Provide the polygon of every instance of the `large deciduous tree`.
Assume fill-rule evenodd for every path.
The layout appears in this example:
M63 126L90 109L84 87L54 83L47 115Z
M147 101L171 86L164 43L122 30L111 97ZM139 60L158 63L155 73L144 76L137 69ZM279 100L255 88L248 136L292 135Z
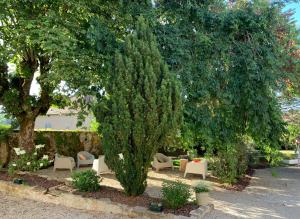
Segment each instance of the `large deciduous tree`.
M86 68L82 68L82 60L87 60L84 50L79 48L84 45L83 38L91 16L91 12L86 5L92 6L84 1L75 1L71 0L65 1L57 0L59 1L4 0L0 0L0 104L4 106L5 112L16 118L20 126L20 146L25 148L31 150L34 144L33 136L35 119L39 115L47 112L51 104L56 103L61 100L61 94L55 91L61 81L70 79L80 81L83 85L86 77L85 72ZM40 88L40 93L34 95L31 91L35 77ZM9 71L9 65L15 65L15 71Z
M164 62L157 47L156 40L150 29L143 18L139 18L135 31L127 37L123 49L117 51L112 65L111 72L105 91L106 94L95 108L95 115L100 124L100 131L103 136L103 144L104 152L108 166L116 173L116 177L124 188L126 194L135 196L143 193L146 187L146 180L151 161L158 148L163 146L167 138L175 135L178 130L181 119L181 100L179 87L174 77L169 73L167 65Z
M280 105L276 96L276 92L280 91L284 92L289 90L289 84L297 85L299 72L297 70L298 62L293 55L297 49L297 34L294 24L282 13L283 1L270 2L262 1L236 1L228 7L223 0L205 1L167 1L161 0L158 11L162 25L157 26L156 31L161 53L167 62L171 71L180 77L185 95L184 104L184 114L185 124L194 134L196 142L205 139L214 151L224 152L227 161L233 158L238 159L237 152L240 145L244 138L250 137L258 145L269 152L278 146L280 137L284 132L284 125L281 115ZM237 159L232 166L232 170L237 170ZM293 66L293 68L286 68L286 66ZM240 150L245 151L245 147Z

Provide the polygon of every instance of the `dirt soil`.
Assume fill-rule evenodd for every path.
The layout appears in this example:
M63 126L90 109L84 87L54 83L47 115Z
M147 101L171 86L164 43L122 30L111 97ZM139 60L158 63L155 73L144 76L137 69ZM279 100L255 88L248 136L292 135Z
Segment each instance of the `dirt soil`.
M0 180L8 181L12 181L15 179L21 179L25 182L23 183L30 186L36 186L40 187L44 189L48 189L52 187L64 184L64 183L54 180L47 180L46 178L37 176L36 175L26 174L17 175L13 176L10 176L6 173L8 172L0 171Z

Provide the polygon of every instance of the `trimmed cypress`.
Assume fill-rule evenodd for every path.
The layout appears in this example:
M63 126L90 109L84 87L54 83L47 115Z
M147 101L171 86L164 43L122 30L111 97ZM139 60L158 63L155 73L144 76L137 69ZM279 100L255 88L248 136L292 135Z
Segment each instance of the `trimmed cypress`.
M117 178L123 187L126 194L130 196L134 196L142 194L145 190L147 185L146 181L149 168L154 155L160 147L164 146L168 139L173 137L177 133L182 117L182 107L180 93L180 87L174 77L170 73L159 51L156 40L151 30L142 17L140 17L137 23L135 32L127 37L122 50L116 52L111 68L111 74L109 78L105 97L100 101L95 109L95 114L100 126L99 131L103 137L103 147L107 165L115 172Z

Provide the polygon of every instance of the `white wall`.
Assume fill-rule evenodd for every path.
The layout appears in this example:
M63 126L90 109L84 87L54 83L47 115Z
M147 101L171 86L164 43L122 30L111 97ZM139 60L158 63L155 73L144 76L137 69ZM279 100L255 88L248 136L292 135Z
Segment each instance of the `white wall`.
M47 115L43 116L38 116L35 123L35 129L44 129L63 130L77 130L88 129L93 118L92 116L88 116L85 120L82 127L78 127L76 126L78 119L77 120L77 115Z

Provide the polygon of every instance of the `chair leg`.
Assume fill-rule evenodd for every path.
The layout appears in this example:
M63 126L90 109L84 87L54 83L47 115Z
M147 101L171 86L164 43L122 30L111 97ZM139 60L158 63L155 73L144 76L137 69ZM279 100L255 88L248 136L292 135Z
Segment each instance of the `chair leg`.
M184 179L186 176L187 172L184 173Z
M206 175L204 173L203 175L203 180L205 180L206 179Z
M57 171L56 170L55 166L53 169L53 172Z

